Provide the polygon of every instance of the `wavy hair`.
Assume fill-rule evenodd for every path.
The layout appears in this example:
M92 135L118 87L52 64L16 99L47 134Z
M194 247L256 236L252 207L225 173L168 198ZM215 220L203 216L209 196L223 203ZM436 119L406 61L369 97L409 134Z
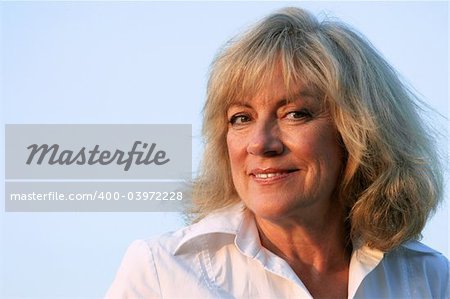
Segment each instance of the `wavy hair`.
M295 92L296 83L303 82L314 87L334 120L347 154L344 172L338 187L340 199L348 211L347 220L350 226L350 236L354 242L358 241L383 251L391 250L407 240L419 238L424 225L442 197L443 182L441 169L433 138L426 124L419 115L421 101L399 78L398 74L363 36L343 23L327 20L319 22L313 15L304 10L296 8L285 8L267 17L243 34L229 41L219 52L212 64L207 89L207 99L203 112L203 135L205 143L204 157L192 190L192 211L198 220L215 210L240 201L232 181L226 142L228 124L226 116L227 107L237 99L253 94L269 81L274 69L281 63L286 90Z

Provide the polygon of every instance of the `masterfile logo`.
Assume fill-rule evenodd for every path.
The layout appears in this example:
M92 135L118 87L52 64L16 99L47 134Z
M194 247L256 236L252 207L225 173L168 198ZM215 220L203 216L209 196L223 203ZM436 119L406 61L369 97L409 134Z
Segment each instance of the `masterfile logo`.
M50 165L58 164L63 165L73 165L71 164L84 165L86 164L91 165L98 163L102 165L107 165L115 162L119 165L124 165L124 171L128 171L133 163L139 165L143 164L148 165L153 163L156 165L163 165L170 161L169 157L166 160L166 152L162 150L159 150L154 154L156 143L152 143L149 147L148 143L139 141L135 141L132 147L131 151L126 152L118 149L112 152L107 150L99 151L100 145L96 144L92 150L87 150L85 146L76 151L70 150L64 150L60 151L60 147L57 143L50 146L47 144L43 144L39 146L36 144L32 144L26 148L30 150L30 154L25 164L31 165L33 162L40 165L45 161ZM144 150L138 150L140 146Z
M21 124L8 124L6 128L6 179L145 179L189 179L191 175L192 164L191 159L192 138L191 125L170 124L134 125L102 124L98 125L40 124L27 125Z
M191 178L191 147L192 140L191 125L37 125L11 124L5 126L6 144L5 212L78 212L137 211L141 212L160 211L180 211L188 198L186 191L186 184Z

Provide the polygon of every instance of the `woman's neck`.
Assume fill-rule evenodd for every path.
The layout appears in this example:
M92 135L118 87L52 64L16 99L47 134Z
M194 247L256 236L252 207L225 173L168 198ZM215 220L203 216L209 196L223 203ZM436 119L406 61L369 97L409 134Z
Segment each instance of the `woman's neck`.
M290 215L287 219L275 220L258 218L255 214L256 222L260 237L262 246L285 260L291 267L315 298L329 295L334 292L334 297L345 297L347 292L349 263L352 250L348 235L348 231L345 224L345 218L343 209L328 209L331 211L320 214L308 212L304 217L300 215L294 216Z

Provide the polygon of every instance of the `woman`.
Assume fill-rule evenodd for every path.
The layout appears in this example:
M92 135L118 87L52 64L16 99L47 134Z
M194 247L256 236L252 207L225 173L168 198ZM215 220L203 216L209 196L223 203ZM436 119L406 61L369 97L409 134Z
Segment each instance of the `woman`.
M205 154L201 173L193 187L193 215L197 216L193 225L151 241L137 241L130 246L107 297L130 298L445 298L450 298L449 263L445 257L417 241L426 222L442 197L442 177L432 139L417 113L417 99L402 83L395 72L364 38L341 23L325 21L320 23L303 9L288 8L269 16L243 35L231 41L219 54L212 65L204 114Z

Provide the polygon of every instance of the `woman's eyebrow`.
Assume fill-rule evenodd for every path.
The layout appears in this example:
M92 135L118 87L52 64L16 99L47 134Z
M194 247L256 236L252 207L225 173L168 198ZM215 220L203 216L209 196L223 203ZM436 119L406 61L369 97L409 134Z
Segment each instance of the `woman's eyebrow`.
M302 86L295 94L302 97L316 98L317 97L319 93L316 87L315 87L311 85L305 85L307 86Z
M285 98L280 100L280 103L282 103L285 105L287 105L291 103L296 103L301 102L307 104L312 104L316 103L317 95L317 94L308 90L303 90L299 92L294 94L293 96L289 98Z
M298 93L290 99L286 96L281 97L277 100L276 101L275 105L277 108L282 107L288 105L292 103L300 102L307 103L311 103L313 99L317 98L316 97L313 92L307 91L303 91ZM253 108L253 107L250 102L251 101L244 100L240 100L232 103L227 107L227 110L234 108L243 108L241 107L249 108Z
M229 105L228 106L226 109L227 113L230 109L243 108L247 108L251 109L252 107L248 102L242 101L236 101L238 102L234 102Z
M298 95L298 97L305 98L315 98L317 97L317 93L314 92L310 90L303 90L305 91L301 91Z
M289 96L287 92L282 96L278 99L276 105L279 106L283 106L293 102L300 101L304 101L305 103L312 102L310 101L318 98L318 93L317 89L313 86L309 85L304 85L306 86L301 86L298 90L294 92ZM228 105L227 109L234 107L241 107L252 108L251 101L247 99L240 99L232 102Z

